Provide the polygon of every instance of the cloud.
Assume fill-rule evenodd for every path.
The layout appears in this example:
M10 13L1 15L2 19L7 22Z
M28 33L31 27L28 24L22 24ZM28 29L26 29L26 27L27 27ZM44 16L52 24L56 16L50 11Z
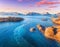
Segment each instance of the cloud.
M17 0L20 2L34 2L36 0Z
M49 8L44 10L49 10L47 11L51 10L53 10Z
M54 2L56 1L52 2L48 2L43 1L39 2L36 2L37 7L38 6L43 5L51 5L60 4L60 2Z
M50 6L47 8L56 8L58 6Z

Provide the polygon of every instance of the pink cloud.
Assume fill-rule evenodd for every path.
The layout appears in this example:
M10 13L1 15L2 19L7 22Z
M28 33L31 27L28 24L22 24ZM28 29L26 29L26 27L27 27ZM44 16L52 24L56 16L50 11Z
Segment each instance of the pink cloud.
M50 6L47 8L56 8L58 6Z
M47 9L44 10L53 10L49 8Z
M37 6L42 5L51 5L56 4L60 4L60 2L48 2L43 1L39 2L36 2L36 4Z

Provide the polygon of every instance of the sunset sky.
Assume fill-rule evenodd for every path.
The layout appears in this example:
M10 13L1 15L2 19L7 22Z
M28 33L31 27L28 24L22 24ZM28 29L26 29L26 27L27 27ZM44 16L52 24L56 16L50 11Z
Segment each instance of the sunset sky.
M60 0L0 0L0 12L15 12L26 13L24 14L31 12L46 13L44 12L55 13L59 13L60 11Z

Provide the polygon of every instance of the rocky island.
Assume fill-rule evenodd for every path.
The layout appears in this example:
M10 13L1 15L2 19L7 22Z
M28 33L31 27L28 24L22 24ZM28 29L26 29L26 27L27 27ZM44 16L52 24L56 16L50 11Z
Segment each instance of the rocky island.
M10 16L6 17L0 17L0 22L16 22L24 20L23 18L19 17L13 17Z
M60 17L56 17L58 18L54 18L50 19L52 20L52 22L56 25L49 27L46 28L45 26L45 30L41 25L37 25L38 30L42 32L46 38L50 39L55 40L59 43L60 43Z
M60 17L56 17L58 18L53 18L51 19L52 21L55 25L47 27L42 26L44 25L37 24L36 26L39 31L42 32L42 33L47 39L54 40L59 43L60 43ZM30 27L30 32L32 32L36 31L36 30L33 26L31 29Z

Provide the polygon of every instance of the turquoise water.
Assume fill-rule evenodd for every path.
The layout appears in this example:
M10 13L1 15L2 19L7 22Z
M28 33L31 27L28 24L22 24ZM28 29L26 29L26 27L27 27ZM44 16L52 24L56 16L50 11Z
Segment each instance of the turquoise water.
M45 27L52 26L54 25L50 19L50 17L42 16L23 16L25 17L19 16L25 19L23 20L25 21L17 22L10 22L0 23L0 47L59 47L58 43L56 41L52 40L46 39L44 36L36 27L37 24L40 24ZM36 29L36 31L35 32L31 32L29 31L31 27L35 27ZM43 18L47 19L45 21L41 19Z

